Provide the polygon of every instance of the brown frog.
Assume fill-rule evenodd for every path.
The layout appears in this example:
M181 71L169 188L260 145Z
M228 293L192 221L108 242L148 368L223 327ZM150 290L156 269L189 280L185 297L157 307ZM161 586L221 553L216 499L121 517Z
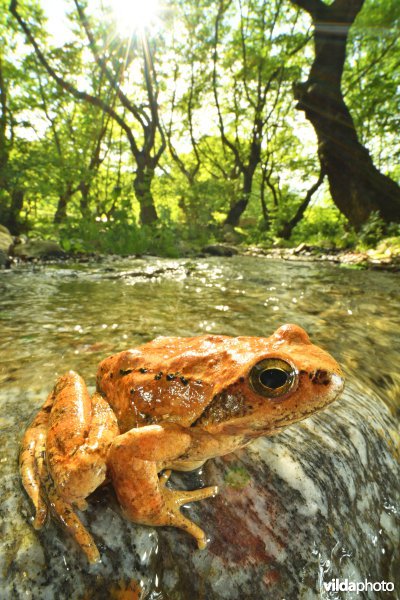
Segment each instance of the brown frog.
M304 330L295 325L283 325L269 338L208 335L187 338L162 337L144 345L107 358L99 365L96 392L90 397L82 377L72 371L59 378L42 408L24 435L20 457L20 467L24 486L36 509L34 527L42 527L50 507L74 537L92 563L100 559L97 547L75 512L75 508L85 509L87 496L108 479L112 482L125 515L134 522L151 525L180 527L196 538L199 548L206 547L205 533L181 513L180 505L215 495L218 491L216 486L190 491L176 491L166 486L171 469L185 471L197 468L210 458L226 454L244 446L257 437L277 433L289 425L307 417L331 403L343 390L343 378L338 364L327 352L312 344Z

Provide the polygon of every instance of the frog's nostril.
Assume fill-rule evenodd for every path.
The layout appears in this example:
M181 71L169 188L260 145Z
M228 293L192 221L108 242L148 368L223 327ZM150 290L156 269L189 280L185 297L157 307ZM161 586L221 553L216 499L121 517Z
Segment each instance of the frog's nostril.
M310 378L312 382L313 383L323 385L328 385L331 381L331 373L325 370L319 370L319 369L310 374Z
M316 371L310 373L309 377L312 383L326 386L330 385L339 392L344 389L344 378L340 375L321 369L317 369Z

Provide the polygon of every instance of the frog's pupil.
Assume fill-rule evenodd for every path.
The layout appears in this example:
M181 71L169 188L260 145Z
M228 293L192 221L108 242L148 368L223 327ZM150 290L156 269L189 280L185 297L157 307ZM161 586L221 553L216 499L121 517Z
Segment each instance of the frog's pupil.
M289 377L287 373L281 369L277 368L270 368L272 369L267 369L261 372L259 376L259 379L262 385L268 388L272 389L276 389L281 387L287 383Z

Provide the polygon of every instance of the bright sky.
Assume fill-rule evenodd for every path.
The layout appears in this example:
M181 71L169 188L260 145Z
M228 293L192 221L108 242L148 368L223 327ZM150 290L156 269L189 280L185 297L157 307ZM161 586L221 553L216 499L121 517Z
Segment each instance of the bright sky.
M110 0L103 3L112 5L120 34L128 36L135 28L145 27L155 21L160 8L159 0ZM69 24L65 13L75 9L74 3L66 0L42 0L41 4L49 21L49 33L61 44L67 41L69 37ZM98 1L92 2L89 7L95 9L103 4L102 0Z
M62 44L69 38L69 28L68 21L65 14L69 7L69 4L63 0L42 0L41 4L49 21L48 24L49 33Z

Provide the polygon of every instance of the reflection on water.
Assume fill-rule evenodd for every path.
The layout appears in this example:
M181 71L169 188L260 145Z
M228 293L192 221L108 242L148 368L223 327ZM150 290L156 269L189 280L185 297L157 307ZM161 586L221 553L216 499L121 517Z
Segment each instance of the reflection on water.
M55 376L70 368L76 369L93 385L97 362L107 355L149 340L159 335L194 335L207 332L235 335L269 336L281 323L296 322L306 329L314 342L327 348L344 367L348 377L374 390L393 407L400 384L396 355L399 349L400 317L398 302L398 276L394 274L341 269L330 265L291 263L248 257L235 257L228 259L173 260L152 259L110 259L101 265L23 266L12 272L2 272L0 282L0 383L8 385L42 389L51 386Z

